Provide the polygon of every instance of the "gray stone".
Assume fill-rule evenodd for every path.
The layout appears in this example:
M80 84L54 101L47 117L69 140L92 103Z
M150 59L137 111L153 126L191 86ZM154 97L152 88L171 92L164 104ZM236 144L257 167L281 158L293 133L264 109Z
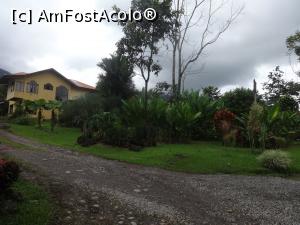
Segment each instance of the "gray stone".
M69 221L73 219L72 218L71 216L67 216L66 218L65 216L65 220Z
M87 201L83 200L78 201L82 204L86 204L86 202Z

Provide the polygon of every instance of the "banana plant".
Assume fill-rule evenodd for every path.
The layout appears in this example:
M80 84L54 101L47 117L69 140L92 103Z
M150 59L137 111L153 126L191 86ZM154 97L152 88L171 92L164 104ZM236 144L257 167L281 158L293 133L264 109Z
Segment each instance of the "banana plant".
M47 101L49 102L45 103L45 109L50 110L51 110L51 132L55 131L54 130L55 125L56 126L58 118L57 120L57 113L56 111L60 110L62 106L62 102L56 101Z
M184 102L180 101L182 102L177 102L173 104L169 105L166 111L166 120L168 124L169 128L169 133L170 131L172 137L173 136L176 138L183 139L187 139L190 137L194 123L200 118L202 113L200 112L194 113L191 107L187 102Z
M38 127L41 128L42 126L42 112L44 108L45 110L46 105L46 101L43 99L38 99L40 100L30 101L31 100L24 101L24 103L23 104L26 109L27 110L33 112L37 112L37 117Z

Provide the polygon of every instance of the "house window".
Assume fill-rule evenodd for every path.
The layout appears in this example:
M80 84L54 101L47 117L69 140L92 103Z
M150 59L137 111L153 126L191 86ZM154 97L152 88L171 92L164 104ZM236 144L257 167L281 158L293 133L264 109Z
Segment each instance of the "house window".
M24 82L18 81L16 81L15 84L15 90L18 92L24 92Z
M13 92L14 92L14 89L15 83L16 82L12 81L10 83L10 91Z
M26 90L28 93L32 93L37 94L38 92L38 87L39 85L34 81L29 81L31 82L27 83Z
M46 90L53 91L53 85L49 83L48 83L44 85L44 89Z
M14 107L15 106L11 105L9 107L9 114L13 114L13 113L14 109L13 111Z
M67 101L68 99L68 90L67 88L63 86L60 86L56 88L56 100L61 101Z

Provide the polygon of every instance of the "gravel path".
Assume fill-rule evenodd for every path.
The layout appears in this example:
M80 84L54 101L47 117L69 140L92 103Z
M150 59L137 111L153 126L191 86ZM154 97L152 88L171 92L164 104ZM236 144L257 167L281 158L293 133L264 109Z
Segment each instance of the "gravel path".
M50 180L58 179L65 184L70 186L70 192L86 193L92 199L96 200L91 207L93 209L102 208L104 201L100 201L102 196L106 198L106 207L111 201L111 207L117 209L111 222L101 223L98 216L93 217L95 224L127 224L131 225L142 224L168 224L172 225L179 224L192 224L196 225L207 224L215 225L241 224L263 224L300 225L300 182L275 177L219 175L199 175L171 172L159 169L106 160L99 158L37 143L0 130L0 134L15 142L29 146L31 150L17 150L5 147L0 148L0 152L7 154L30 164L39 172L48 176ZM130 217L133 213L135 216Z

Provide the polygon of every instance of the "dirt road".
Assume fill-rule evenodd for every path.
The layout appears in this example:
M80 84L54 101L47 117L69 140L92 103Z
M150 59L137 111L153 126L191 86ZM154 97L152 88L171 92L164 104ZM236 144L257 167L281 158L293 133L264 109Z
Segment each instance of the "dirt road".
M197 175L173 172L152 168L112 161L51 146L44 145L0 130L0 134L15 142L25 144L30 150L17 150L2 145L0 152L14 157L30 165L38 175L46 177L49 183L66 186L66 191L61 197L67 199L75 210L66 212L63 220L65 224L125 224L131 225L154 224L162 225L191 224L197 225L206 224L216 225L237 224L267 224L300 225L300 182L274 177L219 175Z

